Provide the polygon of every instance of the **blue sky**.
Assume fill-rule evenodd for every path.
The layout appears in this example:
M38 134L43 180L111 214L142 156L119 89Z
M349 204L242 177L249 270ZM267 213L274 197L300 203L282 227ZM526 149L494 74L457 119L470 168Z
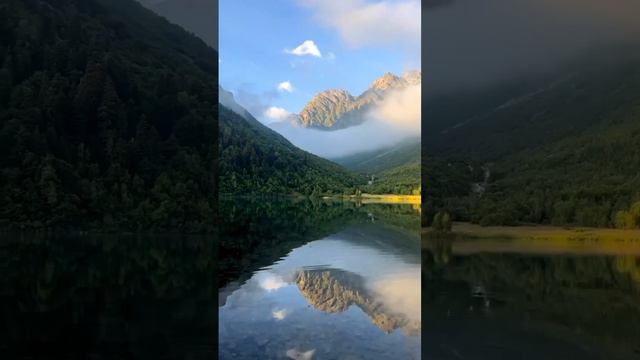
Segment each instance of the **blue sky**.
M406 40L416 34L414 12L418 0L368 0L220 0L219 19L220 85L236 95L236 100L262 121L274 120L263 115L267 107L277 107L297 114L311 98L320 91L335 88L343 88L357 96L386 71L401 74L406 70L419 68L419 36ZM322 56L296 55L291 52L306 41L313 41ZM396 21L398 26L380 35L375 35L375 29L385 29L378 25L383 18L383 14L391 13L390 22ZM278 90L278 85L287 80L293 87ZM414 27L401 27L406 23L413 23ZM388 35L398 28L398 34ZM354 22L353 18L362 19Z

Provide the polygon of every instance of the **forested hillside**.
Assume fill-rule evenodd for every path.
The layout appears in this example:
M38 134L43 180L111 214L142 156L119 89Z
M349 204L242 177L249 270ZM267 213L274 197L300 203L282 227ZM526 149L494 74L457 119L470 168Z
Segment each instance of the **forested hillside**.
M0 218L4 226L27 228L58 227L97 230L147 230L206 231L212 227L215 186L213 167L217 149L216 98L216 76L217 54L199 39L151 12L132 0L5 0L0 5L0 178Z
M421 186L421 173L420 169L421 165L420 158L421 148L420 139L408 141L397 145L391 148L385 148L364 153L360 153L336 159L334 161L353 171L367 176L372 183L364 187L364 191L368 193L387 194L415 194L419 193Z
M458 215L458 220L464 219L460 214L465 212L454 208L452 199L460 198L464 198L470 195L472 190L472 184L481 181L483 177L481 168L476 164L472 164L466 161L454 160L445 160L427 155L423 154L421 170L422 176L422 202L423 206L422 219L423 225L430 225L434 215L441 210L453 211L455 215Z
M432 184L423 186L429 195L424 200L433 211L425 211L425 216L441 208L453 212L455 219L490 225L514 225L520 223L534 223L607 227L629 227L634 202L640 199L640 61L635 50L626 50L607 60L594 58L582 61L575 67L562 69L553 80L521 92L517 96L494 102L501 104L478 112L473 116L459 118L450 128L440 127L439 140L427 144L427 153L432 155L431 172L444 176L436 180L430 173L425 175ZM454 172L451 163L460 163L471 169L483 167L489 170L488 178L459 166Z
M389 148L383 148L366 152L354 154L338 158L332 159L335 162L357 172L368 174L375 174L409 163L420 160L421 146L420 139L408 139L408 140Z
M484 195L454 200L449 205L459 210L459 217L483 224L515 224L519 222L546 223L558 225L575 224L598 227L628 226L616 223L616 215L621 211L630 209L633 203L640 200L640 100L634 105L613 114L602 124L581 135L570 137L535 151L518 154L495 165L489 187ZM634 226L639 224L634 219Z
M421 164L420 160L415 160L410 162L381 172L375 175L371 183L364 187L364 192L376 194L392 194L415 195L420 195L421 191Z
M219 166L220 176L219 181L221 194L246 195L296 195L346 194L353 195L364 182L364 177L352 173L338 165L327 160L306 152L296 147L279 134L260 123L247 112L242 116L220 104L219 116L220 126L220 155Z
M624 48L606 49L600 52L587 52L569 64L556 69L552 73L535 76L484 89L478 89L472 94L463 93L426 99L427 118L424 139L426 151L434 155L484 161L494 161L528 149L533 149L579 134L593 126L597 125L614 111L627 106L637 98L640 87L637 76L640 65L640 50Z

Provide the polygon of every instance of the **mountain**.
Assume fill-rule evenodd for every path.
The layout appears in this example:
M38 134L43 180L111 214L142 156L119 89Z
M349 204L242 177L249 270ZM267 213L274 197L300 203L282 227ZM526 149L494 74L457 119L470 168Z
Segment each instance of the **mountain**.
M217 30L215 26L218 15L218 1L214 0L138 0L144 5L173 23L181 26L185 29L195 34L213 48L217 49Z
M415 160L384 171L374 176L371 181L364 189L366 192L373 193L393 194L416 195L420 195L421 191L421 160Z
M453 211L455 218L488 225L501 224L535 223L605 227L621 226L620 213L625 216L639 198L640 134L640 51L633 47L611 49L602 55L585 56L553 74L530 80L527 86L506 85L504 89L497 88L477 95L467 109L474 107L479 110L464 117L444 116L430 125L432 131L425 140L423 159L428 160L432 171L445 177L439 181L427 174L426 182L431 181L432 188L425 182L429 203L434 205L425 215L442 208ZM442 115L462 112L435 100L430 103L433 111Z
M316 96L306 105L301 114L295 116L293 122L298 126L326 130L335 130L342 129L360 124L367 120L369 112L387 96L393 91L403 90L411 86L419 86L421 82L421 71L411 71L405 73L401 78L388 72L372 83L370 88L357 97L353 96L346 91L337 89L324 91ZM420 138L409 138L404 141L393 146L351 155L340 158L330 159L360 174L367 175L368 183L362 190L371 193L415 194L421 188L420 157ZM273 125L274 130L281 126L290 126L289 124Z
M616 48L586 53L569 64L550 73L518 80L470 93L455 94L427 99L426 118L431 119L423 123L425 131L424 140L426 150L433 155L441 154L484 161L492 161L523 150L532 149L578 134L601 122L603 118L616 109L625 106L637 96L637 84L632 83L637 69L638 49Z
M390 148L381 149L369 152L361 153L335 159L333 161L353 171L367 175L369 181L368 185L364 187L364 191L371 193L375 193L414 194L421 186L421 144L420 139L414 139L399 144Z
M220 192L228 194L302 194L307 195L324 193L353 194L364 182L364 178L349 171L341 166L297 148L281 135L262 124L234 101L230 93L223 90L219 114ZM229 109L234 107L236 111Z
M217 156L216 136L217 132L215 92L217 53L199 39L151 12L133 0L5 0L0 7L0 132L0 221L3 226L25 228L59 227L105 231L209 231L213 226L217 190L213 169Z
M244 118L248 121L252 121L251 118L252 118L251 114L235 101L234 95L230 92L224 89L219 85L218 88L218 99L220 104L231 110Z
M401 78L389 72L373 82L368 90L356 97L352 96L348 91L340 89L327 90L318 94L307 104L299 115L294 120L299 126L324 130L336 130L360 124L367 120L367 113L391 91L405 88L409 86L419 85L421 81L421 71L408 71Z
M385 148L367 152L359 153L339 158L332 159L332 161L344 166L350 170L365 174L378 174L384 171L412 162L419 161L421 156L421 144L420 139L412 139L405 142L401 143L389 148Z
M376 326L386 333L390 333L398 329L403 329L407 334L416 335L420 333L421 325L419 321L409 319L406 315L394 312L377 299L365 286L365 280L361 275L338 269L324 269L320 270L304 270L297 273L296 283L300 291L307 301L317 309L329 313L338 313L346 311L352 305L358 306L371 320Z

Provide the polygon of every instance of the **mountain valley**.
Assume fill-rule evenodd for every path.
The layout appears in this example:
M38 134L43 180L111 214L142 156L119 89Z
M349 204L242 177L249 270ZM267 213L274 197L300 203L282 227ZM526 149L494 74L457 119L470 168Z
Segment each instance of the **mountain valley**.
M529 81L527 86L511 84L467 99L468 105L451 106L443 97L428 102L431 115L438 114L437 120L425 123L423 175L426 199L425 224L438 209L445 209L453 213L455 219L489 225L512 225L527 223L605 227L619 226L618 216L639 200L640 136L640 54L637 49L624 47L586 57L550 75ZM483 168L490 169L486 180Z

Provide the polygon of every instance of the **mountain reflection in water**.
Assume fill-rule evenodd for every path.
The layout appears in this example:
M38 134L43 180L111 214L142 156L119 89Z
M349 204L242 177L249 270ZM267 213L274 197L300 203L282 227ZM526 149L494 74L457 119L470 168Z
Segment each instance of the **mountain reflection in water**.
M370 317L371 321L382 330L389 333L399 328L404 328L409 335L419 335L420 327L420 319L415 319L410 323L409 317L400 312L396 312L364 287L364 279L359 275L335 269L326 270L305 270L298 273L296 282L302 294L316 309L331 313L337 313L346 311L348 307L355 304Z
M396 205L369 205L344 211L346 205L324 205L326 210L341 208L335 212L348 222L327 227L328 233L295 246L271 264L254 269L245 281L228 281L220 291L219 327L220 355L221 359L313 359L420 359L421 304L420 291L420 252L418 231L419 217L413 208ZM236 241L242 242L251 236L239 236L235 233Z

